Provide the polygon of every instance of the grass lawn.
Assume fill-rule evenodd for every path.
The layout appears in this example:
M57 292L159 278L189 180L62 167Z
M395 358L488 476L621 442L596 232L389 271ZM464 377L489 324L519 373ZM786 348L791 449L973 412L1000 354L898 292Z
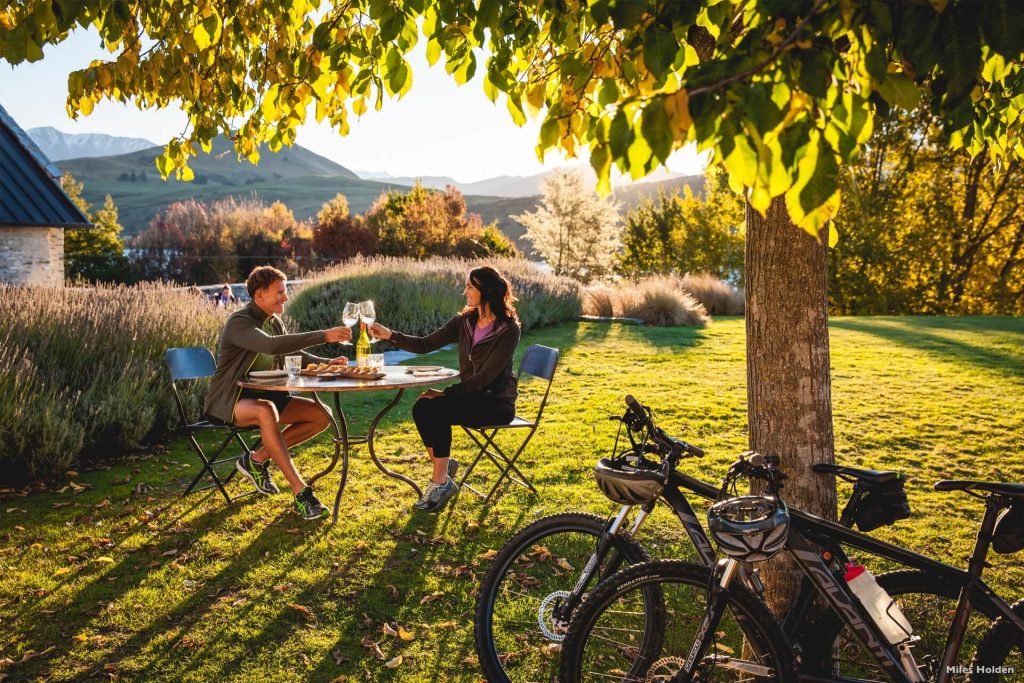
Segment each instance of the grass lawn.
M197 466L186 443L174 440L167 451L138 456L113 467L77 472L28 495L8 494L0 504L0 659L21 660L30 649L38 655L0 669L11 680L80 680L95 676L144 681L478 681L471 631L475 590L488 562L480 557L537 516L570 509L606 514L615 508L595 488L589 468L612 447L615 425L604 416L621 413L626 392L653 406L662 427L704 447L709 457L685 463L690 472L716 480L747 442L743 320L721 319L705 330L650 328L600 324L567 324L530 332L523 341L557 346L564 352L542 428L524 458L541 494L539 498L513 488L488 510L468 491L440 515L410 514L412 492L376 470L363 450L355 455L339 524L305 523L291 512L289 497L249 498L228 508L220 497L177 496ZM834 418L838 462L907 472L913 517L874 534L960 565L970 550L983 506L962 494L933 493L931 483L947 477L1023 481L1024 320L1006 318L837 318L831 324ZM423 481L429 472L410 419L411 394L394 410L378 435L378 450L395 468ZM675 522L662 511L643 530L643 540L657 557L690 555ZM1020 557L990 556L989 582L1013 595L1024 578ZM298 465L307 475L321 468L329 451L322 440L299 451ZM344 405L358 427L384 396L367 394ZM384 624L405 629L408 641L384 633ZM456 454L466 456L468 438L456 440ZM454 353L445 352L430 360L454 364ZM338 481L336 472L320 487L324 494Z

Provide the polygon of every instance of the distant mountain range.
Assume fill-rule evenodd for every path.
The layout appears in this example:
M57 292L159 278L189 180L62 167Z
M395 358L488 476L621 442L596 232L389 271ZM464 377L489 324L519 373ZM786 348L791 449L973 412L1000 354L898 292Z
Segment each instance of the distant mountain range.
M120 137L104 134L68 134L51 127L36 127L26 132L51 161L88 157L100 157L127 153L155 147L155 143L141 138Z
M196 176L193 182L161 181L153 161L163 150L157 145L130 152L60 160L57 167L84 184L84 197L95 206L101 205L106 194L113 196L127 237L142 232L157 213L172 203L192 199L207 203L230 196L243 197L256 195L265 202L282 201L300 220L315 217L323 204L341 192L347 199L352 213L364 213L381 194L390 190L404 190L419 180L426 187L441 189L452 183L462 191L469 211L479 214L486 224L493 221L526 252L530 245L521 240L525 229L510 217L536 208L541 184L553 171L525 177L505 176L463 184L441 175L417 178L365 173L365 178L339 164L298 145L273 153L264 147L257 167L245 161L239 162L229 140L216 139L210 155L201 154L189 162ZM703 176L681 176L653 182L636 183L616 190L615 194L626 210L646 197L657 196L658 190L679 191L687 185L696 193L703 185ZM78 138L50 129L35 128L28 133L46 152L46 140L59 144L59 136ZM95 144L124 145L133 139L89 135L100 140ZM39 140L36 136L38 131L47 131ZM79 143L65 141L65 146Z

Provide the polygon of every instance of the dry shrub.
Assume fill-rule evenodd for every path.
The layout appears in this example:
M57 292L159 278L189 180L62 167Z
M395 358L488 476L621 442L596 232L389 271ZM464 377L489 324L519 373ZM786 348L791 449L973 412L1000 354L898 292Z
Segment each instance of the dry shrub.
M677 279L679 287L690 294L703 304L709 314L714 315L744 315L744 294L743 290L735 288L730 284L707 273L687 274L682 279Z
M619 301L619 291L612 287L605 285L596 285L583 290L583 315L602 317L614 317L616 313L616 306Z
M709 321L708 312L700 302L677 286L677 278L669 277L653 277L640 281L637 285L622 292L621 298L624 316L642 319L646 324L654 326L689 326L704 327Z

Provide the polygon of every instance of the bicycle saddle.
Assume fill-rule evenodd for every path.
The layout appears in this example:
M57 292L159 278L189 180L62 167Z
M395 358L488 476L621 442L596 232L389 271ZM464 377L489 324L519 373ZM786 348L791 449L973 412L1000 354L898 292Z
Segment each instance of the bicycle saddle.
M1024 484L959 480L941 480L934 485L934 491L981 491L1011 497L1024 498Z
M865 483L869 485L880 485L897 479L898 473L894 471L880 471L842 466L835 464L820 463L812 465L812 471L819 473L830 473L842 477L848 477Z

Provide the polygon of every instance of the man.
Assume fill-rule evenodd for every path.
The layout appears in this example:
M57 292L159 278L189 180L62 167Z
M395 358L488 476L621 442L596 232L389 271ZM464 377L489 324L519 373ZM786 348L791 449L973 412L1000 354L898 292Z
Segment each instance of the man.
M243 454L235 466L252 483L260 493L268 495L280 492L268 473L271 460L283 473L292 491L297 511L304 519L316 519L327 515L329 511L316 497L294 466L288 449L309 439L328 427L329 419L312 400L282 392L241 389L236 384L250 371L282 368L284 354L302 353L304 364L329 360L302 351L307 346L329 342L348 342L351 338L351 330L343 326L313 332L288 334L279 316L287 299L285 274L272 266L259 266L251 272L246 282L251 302L230 316L220 339L216 370L207 393L204 409L210 417L240 426L259 426L263 446L251 454ZM328 362L346 363L346 357L337 357ZM282 431L281 424L289 425Z

